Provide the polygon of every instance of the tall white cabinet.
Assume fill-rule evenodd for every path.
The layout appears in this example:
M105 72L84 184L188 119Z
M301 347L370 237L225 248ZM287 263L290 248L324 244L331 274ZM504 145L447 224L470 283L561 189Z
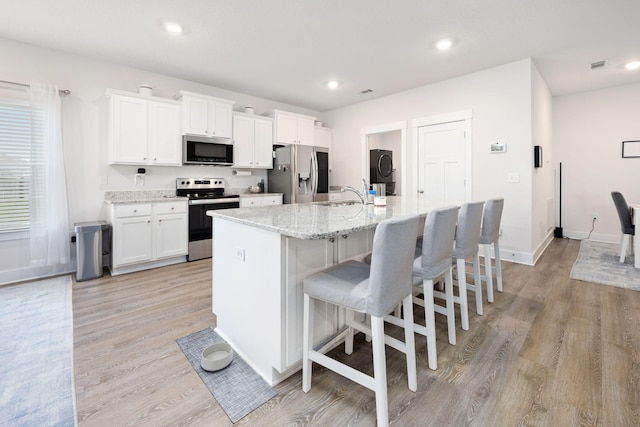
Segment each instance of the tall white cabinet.
M183 118L182 129L184 134L198 135L212 137L223 137L228 138L232 137L232 109L235 102L228 100L185 91L180 91L175 98L182 102L183 114Z
M181 165L181 104L177 101L134 93L108 89L106 93L109 101L108 128L108 142L109 164L156 165L177 166Z
M265 117L242 113L234 112L233 117L234 161L233 167L244 168L272 169L273 120Z

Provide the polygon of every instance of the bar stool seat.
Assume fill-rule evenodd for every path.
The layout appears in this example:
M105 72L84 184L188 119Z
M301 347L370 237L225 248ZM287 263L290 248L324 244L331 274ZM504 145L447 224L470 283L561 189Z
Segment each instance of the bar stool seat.
M303 374L302 388L305 393L311 389L312 361L319 364L374 391L376 398L377 421L379 426L388 426L388 412L385 344L406 353L408 386L411 391L417 391L417 380L412 298L412 265L414 249L418 228L418 215L382 221L375 231L370 265L354 261L347 261L310 276L304 279ZM353 350L353 331L358 330L372 337L374 375L370 376L335 360L314 349L313 328L314 300L321 300L346 308L346 329L342 334L345 339L345 352L350 355ZM384 321L403 327L405 336L404 342L384 334ZM402 301L405 315L404 320L388 314ZM369 314L370 326L354 319L354 312Z

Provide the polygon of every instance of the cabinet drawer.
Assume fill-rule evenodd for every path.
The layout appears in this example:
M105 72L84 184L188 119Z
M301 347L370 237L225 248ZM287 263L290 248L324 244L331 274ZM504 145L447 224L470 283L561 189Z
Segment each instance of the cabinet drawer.
M156 203L154 206L154 214L167 214L182 213L186 213L187 209L187 202L163 202L161 203Z
M147 216L151 215L151 204L134 204L132 205L119 205L115 206L115 218L133 217L142 216Z
M283 196L280 195L276 196L266 196L262 197L262 203L265 205L278 205L282 204L282 197Z

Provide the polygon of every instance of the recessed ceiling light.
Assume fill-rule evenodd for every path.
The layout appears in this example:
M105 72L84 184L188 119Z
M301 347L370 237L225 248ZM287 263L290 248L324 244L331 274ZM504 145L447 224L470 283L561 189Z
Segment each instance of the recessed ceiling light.
M332 90L333 90L337 89L340 85L338 81L330 81L327 83L327 87Z
M633 70L640 69L640 61L634 61L627 63L625 66L625 68L629 70Z
M169 32L175 34L180 34L184 31L183 27L179 24L172 22L165 22L164 25L165 29Z
M442 51L447 50L452 47L453 43L451 39L441 39L436 43L436 47L437 49Z

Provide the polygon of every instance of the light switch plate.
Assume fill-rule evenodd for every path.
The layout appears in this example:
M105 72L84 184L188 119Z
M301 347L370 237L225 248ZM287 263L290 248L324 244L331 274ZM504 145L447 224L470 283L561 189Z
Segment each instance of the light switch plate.
M508 182L511 183L518 183L520 182L520 178L518 173L509 173L508 176Z

